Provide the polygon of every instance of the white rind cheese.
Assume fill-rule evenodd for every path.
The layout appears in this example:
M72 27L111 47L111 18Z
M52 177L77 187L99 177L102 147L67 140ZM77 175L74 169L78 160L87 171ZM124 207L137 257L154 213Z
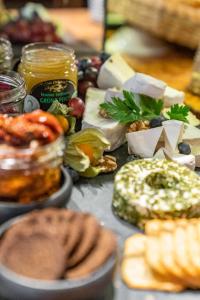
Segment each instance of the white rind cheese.
M171 153L164 148L160 148L156 153L153 158L156 159L166 159L177 162L178 164L183 165L187 167L192 170L194 170L196 166L195 156L191 154L189 155L185 155L177 153Z
M140 73L136 73L135 75L130 78L124 83L123 88L125 90L132 91L133 93L146 95L147 96L158 99L163 99L166 87L167 87L166 83L151 76Z
M167 86L165 90L163 99L164 101L164 105L165 107L169 107L175 104L183 104L185 96L185 93L181 91L179 91L168 86Z
M113 54L101 67L98 76L97 80L97 84L100 89L106 89L115 87L120 89L126 80L133 76L135 72L132 69L125 61L120 54Z
M108 89L105 94L105 99L104 97L105 102L112 102L112 98L115 97L117 97L121 99L125 98L123 96L123 92L121 91L119 91L115 89Z
M105 93L106 92L101 90L93 88L89 88L87 92L86 97L85 110L82 123L82 129L87 128L96 128L102 131L105 136L111 144L110 150L108 151L112 151L116 149L120 146L125 142L125 137L126 127L118 122L111 119L107 119L100 116L99 113L99 105L104 102Z
M185 125L185 130L183 134L183 142L187 143L190 145L192 154L195 156L196 167L200 167L200 129L191 125L187 125L189 124Z

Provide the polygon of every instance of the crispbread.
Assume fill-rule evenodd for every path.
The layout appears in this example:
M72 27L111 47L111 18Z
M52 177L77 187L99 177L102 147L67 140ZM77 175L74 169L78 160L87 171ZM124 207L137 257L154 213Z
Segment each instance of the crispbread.
M1 256L0 260L3 265L15 272L22 275L33 278L38 279L47 280L60 279L65 269L65 253L63 248L61 244L55 243L54 239L50 233L35 230L33 231L29 228L24 228L25 230L16 232L15 236L10 236L5 239L1 247Z
M168 220L164 221L158 220L153 220L147 223L145 230L147 234L157 236L159 235L160 240L161 254L161 262L166 271L167 276L177 282L181 282L188 286L195 287L198 283L196 279L196 271L194 267L190 265L189 260L187 255L186 244L186 240L185 229L189 221L185 219L179 219L177 220ZM181 235L182 239L180 240L179 234ZM191 220L191 222L195 222L195 220ZM178 234L176 234L176 229L177 231Z
M184 272L183 271L176 262L175 260L174 253L174 241L173 236L171 232L161 232L160 234L159 241L161 252L161 260L162 264L166 270L169 275L177 277L177 280L181 280L184 276Z
M147 238L146 243L146 249L145 254L148 265L150 266L155 273L160 275L161 276L165 276L166 274L166 270L163 266L161 262L161 257L160 244L158 238L154 237L155 236L151 236Z
M86 214L84 217L83 232L82 236L78 245L70 257L69 257L67 261L67 265L68 267L72 267L74 266L83 260L94 246L98 238L100 233L101 227L96 218L90 214Z
M130 237L125 241L124 250L123 256L126 257L130 256L137 255L141 254L144 250L146 241L146 236L138 233Z
M190 245L188 245L189 239L188 240L187 228L189 224L186 226L176 226L176 227L173 233L174 241L174 257L177 264L181 267L185 274L184 279L188 286L195 287L199 285L198 274L197 270L193 264L192 264L190 259L189 257L189 253L188 248L189 250Z
M74 249L75 249L79 242L83 233L84 219L84 215L80 213L76 213L74 217L70 223L70 228L69 230L70 232L68 236L64 246L66 254L66 258L68 258L72 253Z
M95 246L87 257L79 264L73 268L68 270L65 274L65 278L72 279L78 278L82 278L87 276L93 272L105 263L110 256L115 252L117 242L115 237L113 233L109 230L102 228L100 234L100 235Z
M184 290L183 286L172 282L168 282L163 278L159 276L154 274L149 267L144 257L145 256L136 256L134 257L127 257L123 260L121 268L121 275L123 280L127 285L129 288L148 289L172 292L178 292Z
M199 240L200 236L198 234L198 230L200 229L200 224L188 224L188 225L185 230L185 232L187 239L187 246L188 256L190 261L195 267L198 271L200 274L200 244ZM198 228L199 226L199 229Z
M184 288L182 285L171 282L168 282L165 278L154 273L150 266L149 266L147 261L145 257L145 252L148 247L146 244L147 239L145 235L140 234L136 234L128 239L125 245L125 256L122 263L121 270L121 274L124 281L130 288L150 289L157 290L162 290L166 291L177 292L183 290Z

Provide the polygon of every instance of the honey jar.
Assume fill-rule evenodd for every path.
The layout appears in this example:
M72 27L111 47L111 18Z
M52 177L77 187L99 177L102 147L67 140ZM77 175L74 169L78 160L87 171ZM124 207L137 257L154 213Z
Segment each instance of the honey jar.
M29 112L39 108L46 111L56 99L61 103L65 103L77 93L77 69L75 61L75 55L73 49L61 44L49 43L33 43L25 46L22 51L21 62L19 66L19 72L24 78L26 85L28 95L25 100L24 111Z

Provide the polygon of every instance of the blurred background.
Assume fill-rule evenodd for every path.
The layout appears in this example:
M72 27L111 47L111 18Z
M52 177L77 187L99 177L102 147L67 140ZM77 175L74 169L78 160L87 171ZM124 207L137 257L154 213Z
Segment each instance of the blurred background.
M200 38L200 0L162 0L158 1L140 0L87 0L47 0L30 2L21 0L0 0L0 35L9 38L13 45L15 57L19 57L21 53L21 47L30 42L45 41L66 43L75 49L77 57L96 55L101 51L111 53L120 52L128 62L135 70L149 74L166 81L171 87L186 91L186 103L190 105L195 113L200 115L200 97L189 89L193 70L200 70L200 55L197 55Z

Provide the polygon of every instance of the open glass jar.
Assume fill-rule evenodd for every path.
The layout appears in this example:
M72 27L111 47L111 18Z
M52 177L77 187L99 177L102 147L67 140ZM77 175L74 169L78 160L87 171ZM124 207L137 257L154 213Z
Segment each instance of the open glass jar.
M24 203L28 203L41 200L52 194L59 189L61 182L61 166L63 157L64 145L63 138L59 137L52 143L37 147L35 147L34 142L27 148L21 148L11 147L7 145L0 145L0 201Z
M26 97L25 83L23 79L18 73L11 71L8 72L4 74L0 74L0 113L12 115L17 115L22 113L23 111L24 101L25 95Z
M0 71L1 75L3 73L11 70L12 64L13 53L11 44L8 40L4 38L0 38Z
M62 44L46 43L34 43L28 45L23 48L21 62L19 66L19 72L24 77L27 89L27 94L30 95L26 97L24 109L26 113L39 108L47 111L55 99L62 103L66 103L68 99L75 95L77 91L77 67L76 67L74 51Z

